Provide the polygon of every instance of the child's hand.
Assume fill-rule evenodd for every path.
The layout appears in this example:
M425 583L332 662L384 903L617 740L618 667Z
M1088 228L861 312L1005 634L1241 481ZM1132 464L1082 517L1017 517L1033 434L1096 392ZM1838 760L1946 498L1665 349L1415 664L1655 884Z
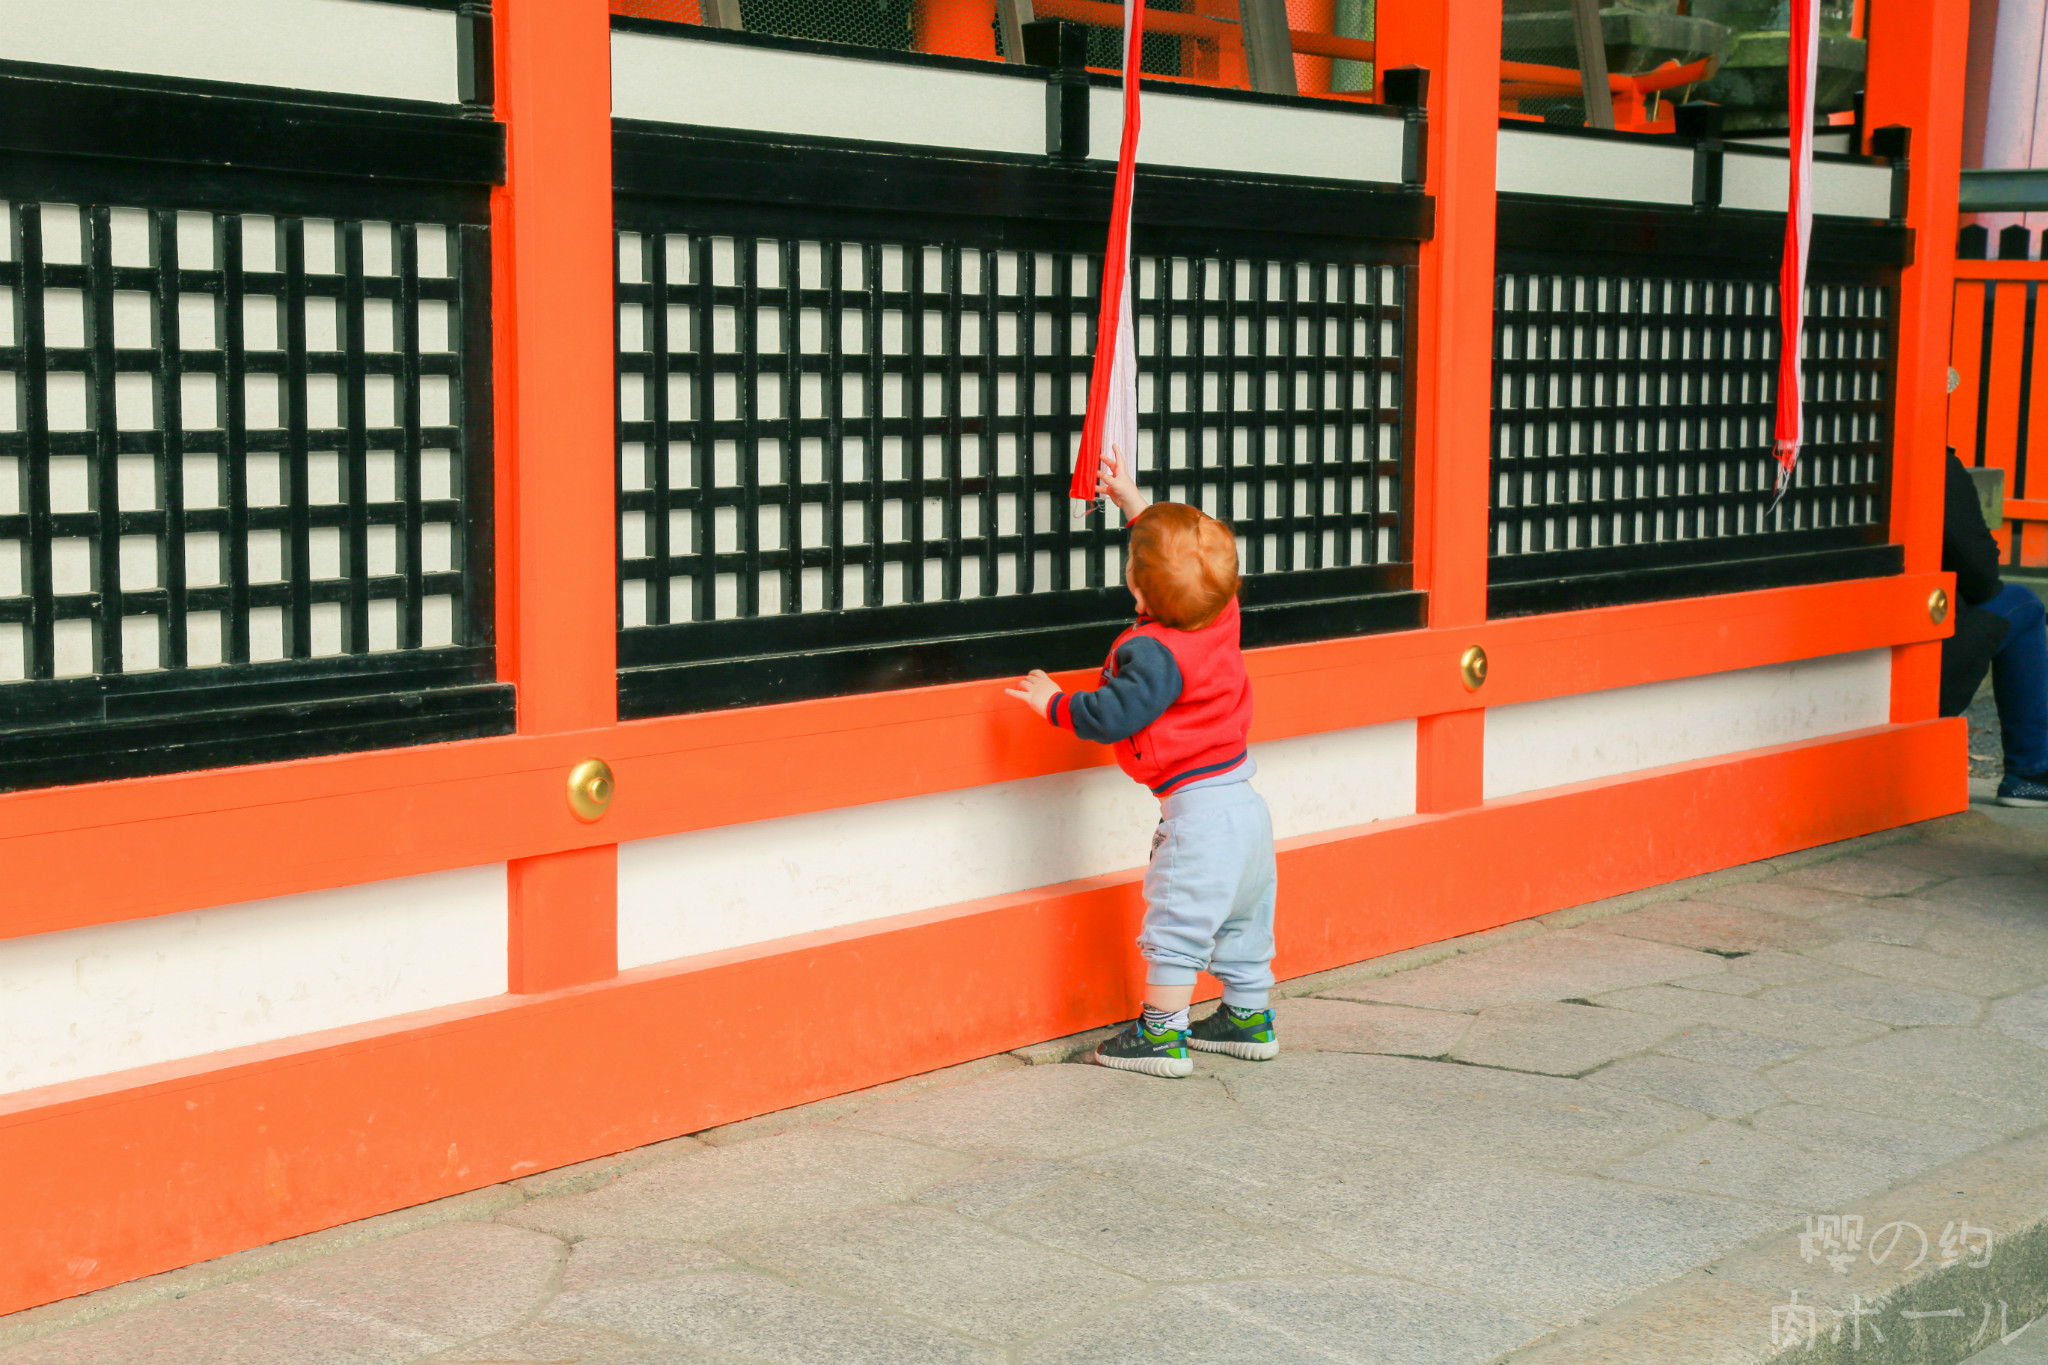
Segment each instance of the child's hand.
M1133 520L1150 505L1149 501L1138 489L1127 468L1127 463L1118 447L1112 445L1109 451L1098 462L1097 497L1109 497L1122 512L1126 521Z
M1052 699L1060 693L1061 689L1043 670L1034 669L1020 681L1019 686L1006 689L1006 695L1018 699L1042 717L1046 715L1047 709Z

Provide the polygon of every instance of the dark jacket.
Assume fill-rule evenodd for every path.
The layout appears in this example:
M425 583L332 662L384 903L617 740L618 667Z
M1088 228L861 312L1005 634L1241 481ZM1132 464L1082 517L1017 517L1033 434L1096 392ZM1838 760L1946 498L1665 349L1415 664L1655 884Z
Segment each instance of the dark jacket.
M1942 569L1955 575L1957 601L1953 604L1954 634L1942 642L1940 715L1957 716L1967 708L2009 628L2004 620L1979 608L2002 590L1999 572L1999 549L1983 518L1973 482L1952 448L1948 453L1946 467Z
M1047 708L1047 720L1086 739L1112 745L1120 767L1161 797L1199 779L1230 770L1244 761L1253 709L1252 693L1240 648L1240 613L1234 597L1212 623L1195 631L1181 631L1144 617L1115 641L1096 690L1057 694Z

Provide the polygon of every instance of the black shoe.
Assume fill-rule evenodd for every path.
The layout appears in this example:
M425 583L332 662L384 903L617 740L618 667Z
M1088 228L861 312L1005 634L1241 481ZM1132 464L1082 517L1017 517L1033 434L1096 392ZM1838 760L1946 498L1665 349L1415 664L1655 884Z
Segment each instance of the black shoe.
M1102 1066L1168 1078L1182 1078L1192 1073L1192 1060L1188 1053L1189 1033L1183 1030L1167 1029L1155 1033L1148 1030L1142 1016L1098 1047L1093 1059Z
M1220 1004L1212 1014L1192 1025L1189 1044L1199 1050L1222 1053L1248 1060L1270 1060L1280 1052L1271 1008L1242 1011Z

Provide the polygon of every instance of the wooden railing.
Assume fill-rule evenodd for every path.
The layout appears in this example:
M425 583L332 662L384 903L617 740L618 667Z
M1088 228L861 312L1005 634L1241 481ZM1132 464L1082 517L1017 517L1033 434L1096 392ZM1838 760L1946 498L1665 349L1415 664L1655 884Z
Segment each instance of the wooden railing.
M2001 235L1999 260L1986 260L1982 229L1966 229L1957 268L1950 364L1958 377L1948 405L1948 440L1967 465L2005 470L2005 527L1998 535L2006 564L2013 567L2048 567L2048 348L2038 347L2036 320L2041 284L2048 281L2048 261L2028 260L2027 228L2013 227Z

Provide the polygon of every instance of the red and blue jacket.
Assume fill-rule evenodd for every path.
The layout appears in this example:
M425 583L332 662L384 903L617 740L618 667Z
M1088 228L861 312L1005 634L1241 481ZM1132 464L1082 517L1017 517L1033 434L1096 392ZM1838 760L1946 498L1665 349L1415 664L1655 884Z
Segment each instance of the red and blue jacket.
M1212 623L1196 631L1182 631L1144 617L1115 641L1096 690L1055 694L1046 711L1048 721L1085 739L1112 745L1121 769L1162 797L1194 782L1227 772L1245 761L1254 703L1240 648L1240 612L1234 597Z

